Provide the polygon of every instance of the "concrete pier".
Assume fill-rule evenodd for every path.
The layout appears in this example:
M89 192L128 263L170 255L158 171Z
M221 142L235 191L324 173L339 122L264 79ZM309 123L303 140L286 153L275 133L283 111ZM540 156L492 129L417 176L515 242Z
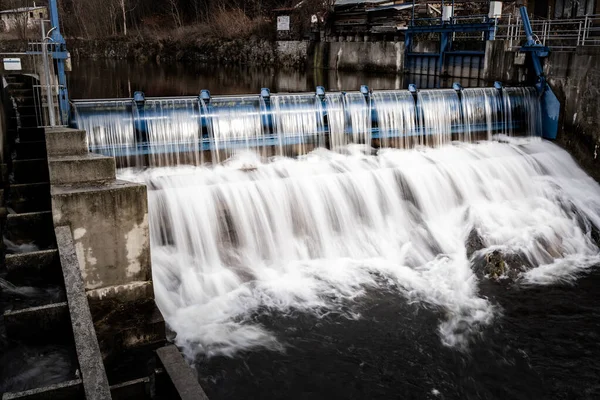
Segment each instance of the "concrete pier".
M113 158L88 153L84 131L64 128L46 129L49 174L51 185L53 223L55 227L68 226L73 233L74 247L102 351L105 358L118 349L137 347L164 341L164 322L155 305L151 277L147 193L145 185L117 180L115 174L115 162Z

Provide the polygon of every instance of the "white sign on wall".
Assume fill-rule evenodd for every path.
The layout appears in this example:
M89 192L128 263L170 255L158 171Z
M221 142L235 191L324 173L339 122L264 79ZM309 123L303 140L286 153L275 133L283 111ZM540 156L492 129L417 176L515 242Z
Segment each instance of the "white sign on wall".
M20 71L22 70L21 59L19 58L4 58L3 61L4 70L9 71Z
M290 17L288 16L278 16L277 19L277 30L280 31L289 31L290 29Z

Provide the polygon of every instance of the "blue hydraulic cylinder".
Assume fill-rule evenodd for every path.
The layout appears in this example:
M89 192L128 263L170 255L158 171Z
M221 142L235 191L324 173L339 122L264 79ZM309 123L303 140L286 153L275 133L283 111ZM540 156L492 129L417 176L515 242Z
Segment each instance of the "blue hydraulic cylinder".
M526 51L530 53L535 72L537 77L537 81L535 85L540 95L542 115L542 137L549 139L556 139L558 131L558 127L560 110L560 103L547 82L544 73L541 60L541 57L547 56L548 52L547 48L536 42L534 38L533 32L526 7L522 6L520 11L527 40L525 46L521 47L521 51Z

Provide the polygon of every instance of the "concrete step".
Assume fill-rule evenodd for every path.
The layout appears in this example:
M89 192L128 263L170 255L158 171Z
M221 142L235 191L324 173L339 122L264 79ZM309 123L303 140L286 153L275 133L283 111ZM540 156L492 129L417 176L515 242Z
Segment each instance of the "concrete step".
M9 87L8 91L8 95L13 97L26 96L32 96L33 92L33 90L24 86L22 87Z
M27 96L15 97L14 100L18 106L25 105L35 105L35 98L31 95Z
M8 273L8 277L10 281L16 284L20 284L31 277L35 277L46 283L62 283L63 280L58 250L54 249L45 250L19 254L7 254L5 260L6 269Z
M8 392L3 395L2 400L81 400L85 400L85 395L83 385L81 379L75 380L30 390L19 392Z
M31 141L33 142L15 143L14 147L15 159L18 160L42 159L47 157L46 142L44 141Z
M20 143L31 142L36 142L45 141L45 132L44 128L39 128L22 128L18 130L18 135Z
M35 212L23 214L8 214L6 220L6 224L4 236L16 246L21 246L30 251L33 245L36 251L56 248L56 243L52 215L49 210L44 212ZM12 250L7 248L8 254L22 253L26 251Z
M47 182L43 183L13 184L10 188L10 198L7 205L18 214L47 211L51 210L50 184Z
M39 159L17 160L13 161L13 172L12 181L16 184L38 183L43 182L49 182L48 162L46 158Z
M50 157L61 156L67 156L84 155L88 153L87 136L86 132L84 130L80 130L67 128L52 128L50 129L46 129L47 152Z
M9 340L17 340L21 342L38 344L73 343L73 338L67 302L62 302L36 307L32 307L15 311L8 311L4 313L4 320L6 329L6 333Z
M116 176L116 166L114 158L90 153L82 154L84 155L49 157L50 183L54 185L59 184L90 183L93 182L100 182L114 180Z
M22 89L26 88L26 83L24 82L19 82L15 80L11 81L7 80L8 85L6 89L10 91L10 90L15 89Z
M110 389L112 400L143 399L149 399L153 398L152 394L153 388L153 382L149 377L145 377L111 386Z

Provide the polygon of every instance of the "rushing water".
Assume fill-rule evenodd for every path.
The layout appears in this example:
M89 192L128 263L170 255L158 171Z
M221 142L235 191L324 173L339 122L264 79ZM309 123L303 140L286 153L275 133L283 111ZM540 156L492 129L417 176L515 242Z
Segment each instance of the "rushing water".
M202 130L221 148L205 163L204 154L192 146L180 152L187 135L201 133L191 122L207 104L201 103L180 114L178 105L165 101L148 130L155 143L168 142L153 162L154 170L120 170L121 177L148 183L155 298L179 345L196 365L200 380L211 399L247 398L268 399L412 399L600 399L600 291L600 188L561 148L537 138L511 139L513 133L533 135L540 117L528 96L505 96L493 88L463 90L459 103L453 91L420 92L416 104L408 91L375 91L368 106L360 94L327 93L328 118L321 120L316 96L289 96L274 98L275 120L265 128L262 111L265 106L258 98L234 97L237 110L227 106L228 100L213 99L211 120ZM114 126L100 124L98 135L134 137L131 102L113 113ZM291 149L274 140L272 152L261 146L250 153L245 145L275 131L279 140L289 136L302 138ZM207 85L187 83L152 95L195 94ZM261 82L236 90L232 94L256 92L258 87L283 88ZM299 82L291 90L310 90L316 85ZM378 153L366 146L378 134ZM380 89L402 89L389 82ZM126 165L138 165L134 154ZM165 169L166 165L197 164ZM264 75L247 73L248 80ZM458 120L464 129L454 130ZM304 154L294 159L282 156Z
M564 151L549 143L535 140L523 144L490 142L474 145L463 144L430 150L384 150L377 157L360 154L341 155L320 150L300 160L284 159L265 164L256 158L240 158L220 167L152 171L143 176L151 189L149 193L155 287L158 303L170 326L177 332L177 341L189 354L232 354L240 350L263 346L278 350L281 345L273 334L248 319L256 311L287 313L293 309L321 315L332 312L361 318L342 304L359 300L367 288L381 287L399 292L409 300L437 306L447 311L439 323L440 340L450 346L467 347L470 332L490 323L499 310L477 290L479 281L471 264L498 250L506 261L500 279L515 277L520 285L540 285L571 281L588 268L600 262L599 250L592 236L592 228L600 226L600 187L582 172ZM480 245L468 255L474 231Z
M256 96L217 97L213 99L181 98L149 99L142 105L125 100L79 102L74 104L75 126L88 131L88 140L91 151L117 157L120 166L144 168L178 165L199 165L207 162L218 163L241 151L255 150L264 155L294 156L308 153L316 147L329 147L334 150L348 143L362 144L371 147L375 138L382 147L410 148L420 145L436 147L448 144L454 140L465 142L484 139L490 140L493 134L507 134L538 135L540 115L536 89L515 87L499 90L492 88L466 89L460 92L450 89L420 90L416 96L407 91L383 91L365 95L359 92L330 93L322 97L315 94L275 94L266 99Z

